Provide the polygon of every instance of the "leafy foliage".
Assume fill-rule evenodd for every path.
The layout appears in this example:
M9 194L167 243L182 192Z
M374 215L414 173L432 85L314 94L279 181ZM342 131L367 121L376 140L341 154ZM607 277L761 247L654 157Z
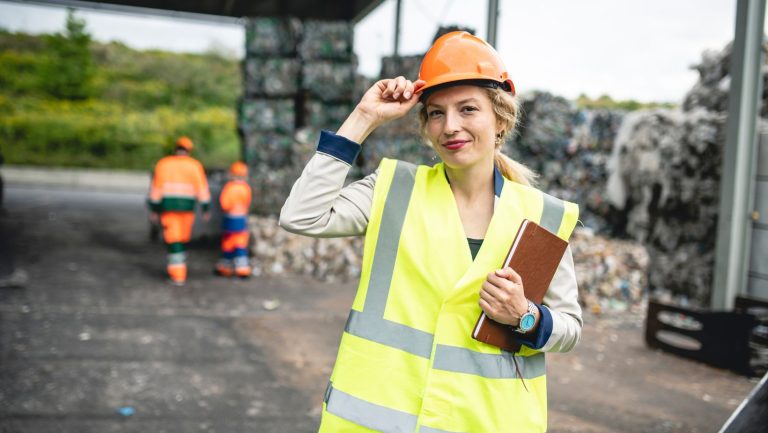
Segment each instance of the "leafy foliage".
M137 169L150 169L157 159L168 152L178 135L189 135L196 144L194 155L208 167L225 167L239 156L235 111L236 101L241 92L238 60L214 54L179 54L155 50L138 52L118 42L100 43L92 41L84 22L69 11L65 31L52 35L31 35L0 30L0 151L8 164L53 165Z
M596 99L592 99L582 93L576 100L577 107L581 109L616 109L630 111L655 108L674 108L676 104L668 103L644 103L633 100L626 100L616 101L607 95L603 95Z

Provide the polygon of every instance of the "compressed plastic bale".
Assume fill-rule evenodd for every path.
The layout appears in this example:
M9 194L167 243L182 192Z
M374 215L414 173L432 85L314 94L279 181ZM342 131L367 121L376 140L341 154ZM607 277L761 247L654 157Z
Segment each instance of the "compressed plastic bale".
M301 37L301 21L295 18L259 17L254 18L247 18L245 25L245 44L247 57L256 56L260 57L277 56L290 56L295 55L299 41Z
M354 28L352 23L347 21L331 21L305 20L303 23L303 36L298 48L301 59L312 60L326 59L335 60L348 60L352 58L353 54L353 44Z
M289 133L295 129L295 104L293 99L246 99L240 101L239 114L239 125L240 129L249 133L264 132L278 132Z
M316 129L337 130L353 109L353 105L351 102L331 103L324 103L323 101L315 99L305 100L304 109L304 118L306 126Z
M319 100L327 102L336 102L351 101L352 96L355 88L355 72L356 66L351 63L342 63L330 61L310 61L304 63L302 71L302 89L309 91L311 95Z
M246 58L244 61L244 87L247 95L256 96L292 96L298 92L298 81L300 76L301 66L299 59L285 58Z
M295 142L291 136L277 133L259 132L244 134L243 139L243 152L246 163L252 166L263 166L271 168L283 168L292 166L293 162L294 146Z

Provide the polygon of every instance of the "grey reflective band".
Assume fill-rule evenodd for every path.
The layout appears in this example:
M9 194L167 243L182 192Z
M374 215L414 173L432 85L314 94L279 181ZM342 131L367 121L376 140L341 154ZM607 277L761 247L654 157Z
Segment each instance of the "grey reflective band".
M450 431L432 428L431 427L421 426L418 431L418 433L464 433L462 432Z
M384 204L363 311L351 310L345 328L349 334L427 359L431 357L434 336L427 332L384 319L384 313L394 271L403 226L415 182L416 166L398 160ZM471 374L489 378L517 378L512 353L486 354L451 346L437 345L433 368L449 371ZM544 205L540 225L556 234L559 229L564 213L564 202L542 192ZM528 357L517 357L522 378L529 379L543 375L545 370L543 353Z
M545 193L542 193L543 201L543 209L541 219L539 225L553 233L557 234L561 225L565 210L565 207L563 201Z
M372 403L356 397L334 388L330 382L325 393L324 401L328 412L361 426L383 432L411 433L416 428L417 416L412 414ZM418 429L418 433L462 433L423 426Z
M361 399L334 388L330 386L326 404L326 408L328 412L361 426L374 430L387 433L411 433L416 429L417 416L412 414L372 403Z
M379 317L383 316L390 287L402 229L415 181L416 165L398 161L385 202L380 225L364 307L365 314L371 314Z
M168 264L172 265L179 264L184 264L186 260L186 253L184 252L178 252L176 253L169 253L167 259L168 257Z
M345 329L349 334L405 351L414 355L429 359L432 351L433 335L429 333L375 316L351 310Z
M366 297L362 313L351 309L345 330L349 334L405 351L414 355L429 359L432 351L433 335L383 318L398 250L399 242L406 214L415 182L415 175L417 167L413 164L397 161L390 188L386 197L374 254Z
M447 371L470 374L488 378L518 378L513 359L513 353L503 351L499 354L489 354L477 352L463 348L438 344L436 348L433 368ZM545 375L545 360L543 352L530 356L517 356L517 363L523 379L531 379Z

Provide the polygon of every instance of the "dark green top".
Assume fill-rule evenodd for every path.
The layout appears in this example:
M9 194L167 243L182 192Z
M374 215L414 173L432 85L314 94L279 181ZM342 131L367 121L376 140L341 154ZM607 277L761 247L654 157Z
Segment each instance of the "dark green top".
M477 239L467 238L473 261L475 259L478 252L483 242L483 239Z

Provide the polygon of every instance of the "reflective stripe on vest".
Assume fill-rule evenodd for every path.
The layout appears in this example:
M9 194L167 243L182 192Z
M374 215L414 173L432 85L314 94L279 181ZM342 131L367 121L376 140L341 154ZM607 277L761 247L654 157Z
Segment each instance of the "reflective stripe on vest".
M374 404L334 388L330 382L325 394L326 411L370 429L387 433L412 433L416 427L417 421L416 415ZM420 433L459 433L422 426L419 430Z
M531 219L565 239L569 237L575 223L578 207L530 188L505 182L509 190L496 200L500 214L489 227L488 244L468 270L462 272L464 259L451 261L449 279L421 279L420 270L438 270L441 263L423 255L411 256L413 249L449 235L451 248L460 248L458 214L443 222L440 208L450 193L441 167L417 167L409 163L388 160L381 165L374 196L360 286L356 300L347 321L336 367L325 396L325 413L320 432L355 431L352 424L382 432L459 433L427 426L434 425L451 430L451 411L461 420L461 411L474 411L481 407L483 397L448 400L443 387L451 388L452 383L465 383L473 393L483 389L494 392L501 401L509 397L505 407L518 401L527 415L509 424L483 420L481 430L524 426L522 431L543 431L546 427L546 393L544 354L527 348L517 355L477 343L469 338L466 307L474 303L468 296L479 280L483 269L494 264L510 234L506 217ZM426 302L443 307L431 310L428 316L407 315L408 302ZM406 369L396 371L390 382L364 379L379 372L385 375L391 364L375 364L390 361ZM476 432L475 425L458 423L454 428ZM524 394L518 379L532 380ZM452 401L459 405L447 412L442 409ZM365 362L369 350L380 355ZM432 224L423 221L435 221L434 229L448 231L432 233ZM404 393L396 391L401 380ZM458 323L449 317L460 314ZM490 420L507 419L493 415ZM407 268L421 264L426 268ZM488 408L494 413L501 408ZM422 291L421 281L427 282Z
M371 276L363 312L351 310L344 330L353 335L395 348L425 358L430 358L433 342L433 335L383 318L402 228L415 180L416 165L398 160L390 189L386 198L382 219L392 223L381 225L372 266ZM499 354L487 354L456 347L437 345L434 367L445 370L472 374L492 378L517 378L511 354L503 351ZM556 234L559 229L564 211L564 205L561 201L544 193L544 206L541 225ZM522 357L518 359L523 379L527 379L543 375L545 367L543 356L536 355L531 357ZM462 361L451 360L451 355L457 355Z

